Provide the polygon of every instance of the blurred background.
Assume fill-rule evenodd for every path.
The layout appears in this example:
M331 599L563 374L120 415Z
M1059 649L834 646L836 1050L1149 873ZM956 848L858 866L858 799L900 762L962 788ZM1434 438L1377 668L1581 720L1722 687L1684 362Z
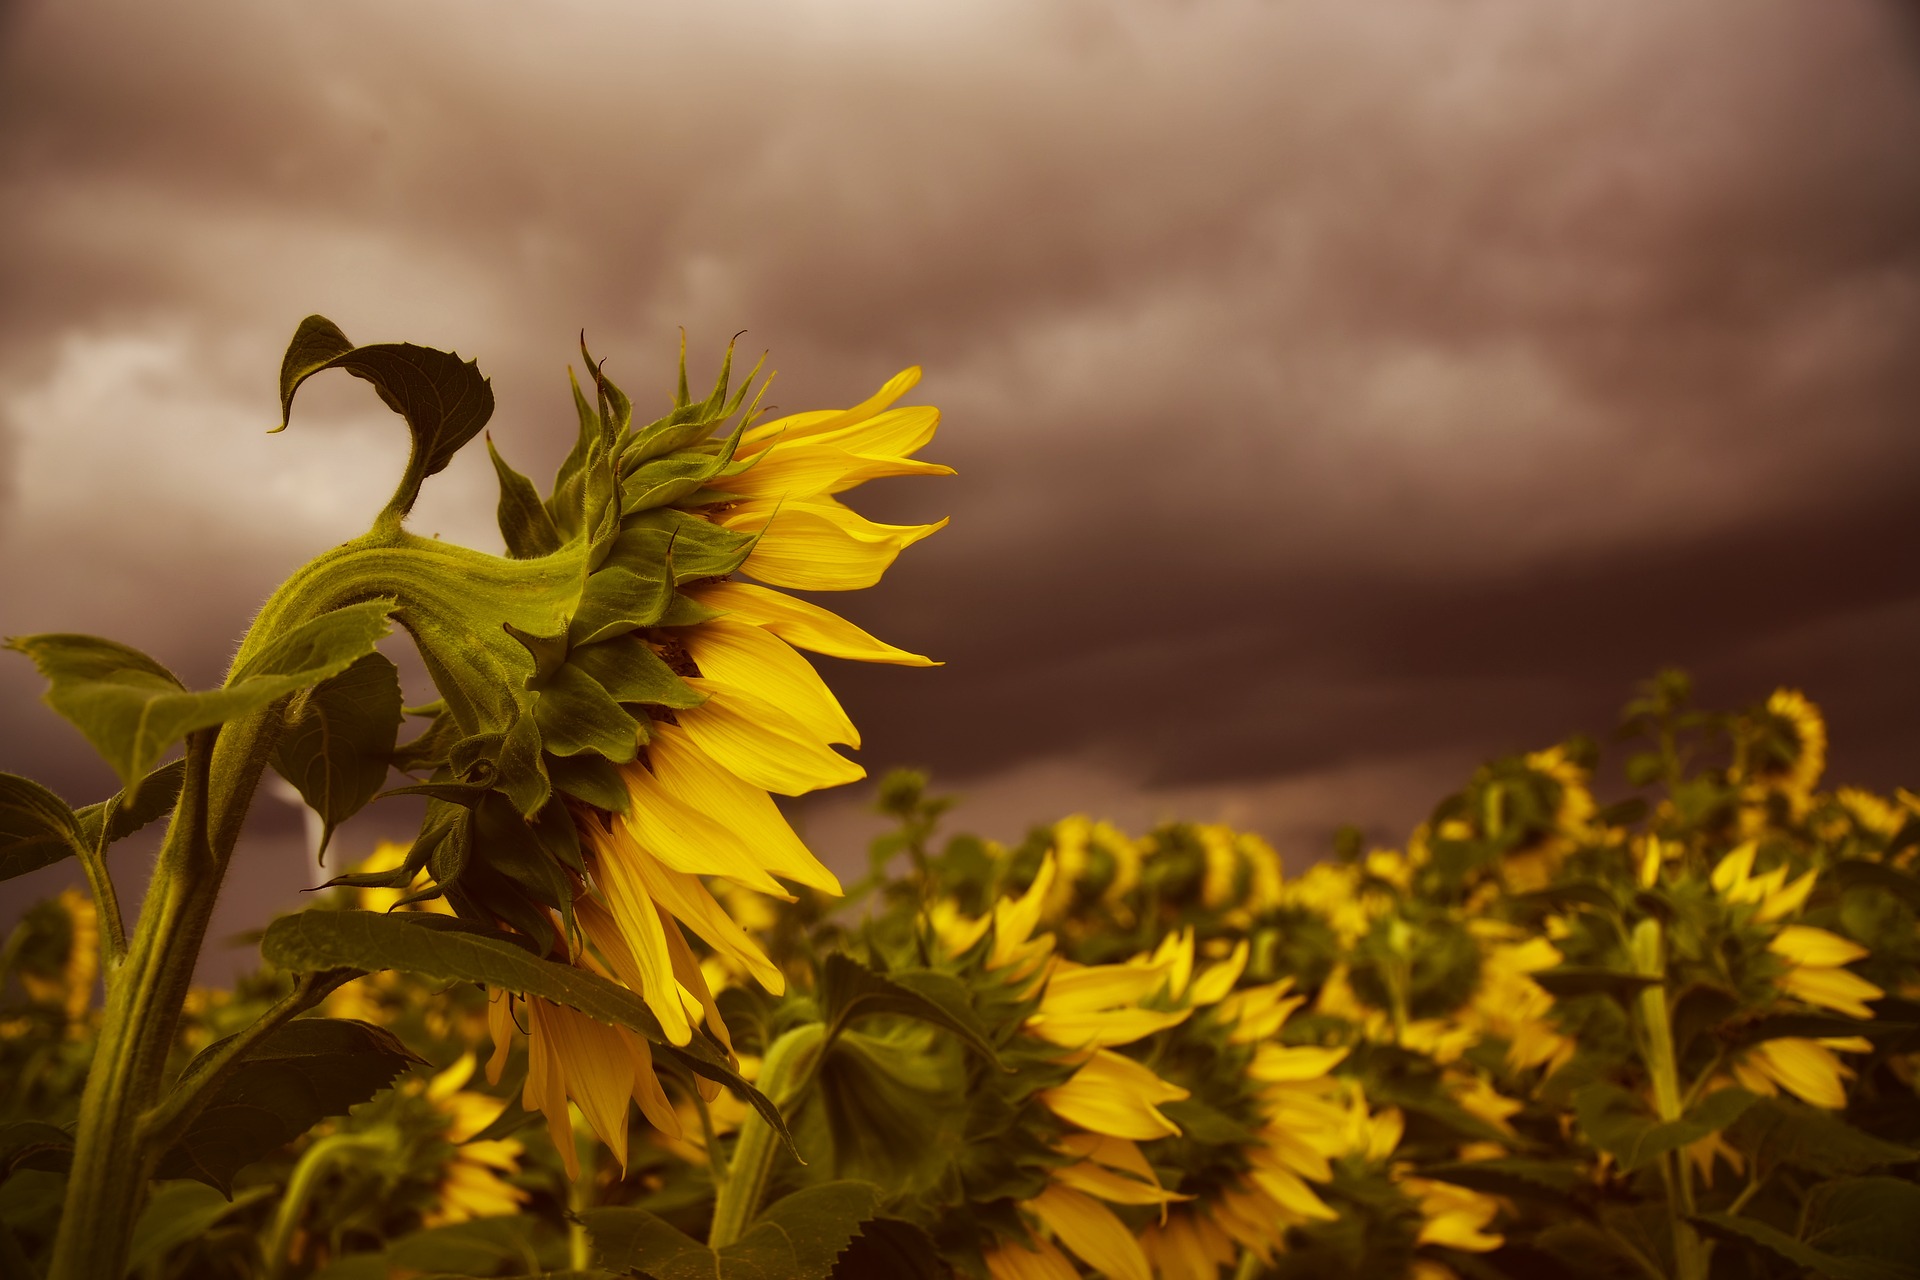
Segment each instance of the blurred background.
M575 432L565 376L582 329L643 413L668 396L680 325L701 379L734 333L780 371L770 399L786 411L854 403L905 364L927 368L917 399L945 410L933 457L960 476L874 484L854 504L882 521L954 520L871 592L827 602L889 640L946 660L932 671L822 663L865 733L868 769L917 764L965 799L957 823L1005 839L1066 812L1228 821L1265 832L1297 870L1346 822L1393 841L1481 759L1608 727L1637 680L1677 663L1722 707L1802 686L1830 718L1833 774L1877 788L1920 781L1920 430L1920 25L1911 6L1879 0L1379 0L1363 5L1148 0L646 4L605 0L277 3L8 0L0 26L0 632L93 631L147 649L195 684L214 683L259 601L303 559L364 529L405 461L405 431L361 382L336 374L307 388L291 431L271 437L279 356L302 315L324 312L358 342L410 340L476 357L497 392L492 438L522 472L549 477ZM30 665L0 654L0 764L85 803L114 789L77 734L41 705ZM221 913L227 929L256 924L317 880L294 807L263 801ZM412 527L494 549L492 471L477 448L429 484ZM828 861L852 866L873 826L864 785L803 804L797 818ZM341 860L408 826L405 802L385 802L336 837ZM54 887L55 869L4 887L14 902Z

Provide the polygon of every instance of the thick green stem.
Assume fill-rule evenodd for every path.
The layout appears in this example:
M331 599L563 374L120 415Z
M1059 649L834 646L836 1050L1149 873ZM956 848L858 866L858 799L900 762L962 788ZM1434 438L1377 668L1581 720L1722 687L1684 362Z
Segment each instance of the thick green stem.
M1663 1123L1679 1120L1684 1110L1664 981L1644 989L1637 998L1643 1053L1649 1073L1656 1112ZM1690 1222L1695 1206L1689 1167L1683 1150L1663 1155L1660 1168L1668 1190L1668 1211L1673 1237L1677 1280L1705 1280L1707 1263L1706 1245ZM1666 962L1663 932L1658 921L1649 919L1637 925L1630 941L1636 972L1664 979Z
M124 921L116 890L106 865L104 856L107 840L104 823L99 843L91 850L83 852L79 858L92 895L100 934L100 970L108 986L115 981L127 950Z
M754 1218L765 1191L779 1139L771 1125L757 1112L749 1112L741 1126L725 1180L720 1187L707 1244L716 1250L739 1239ZM823 1023L809 1023L785 1033L769 1048L756 1084L775 1105L785 1110L798 1099L813 1076L814 1063L823 1044L826 1029Z

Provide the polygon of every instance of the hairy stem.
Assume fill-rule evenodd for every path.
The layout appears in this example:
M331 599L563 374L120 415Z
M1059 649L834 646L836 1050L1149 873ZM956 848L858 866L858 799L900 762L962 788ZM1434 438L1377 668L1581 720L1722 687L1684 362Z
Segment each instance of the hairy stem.
M1649 1073L1656 1112L1664 1123L1678 1120L1684 1111L1665 984L1646 987L1637 998L1643 1055ZM1689 1166L1683 1150L1662 1155L1660 1165L1667 1190L1667 1207L1673 1239L1677 1280L1705 1280L1708 1254L1705 1245L1689 1219L1696 1210ZM1630 943L1636 970L1645 976L1665 978L1665 941L1659 921L1648 919L1636 926Z
M741 1125L726 1180L720 1187L708 1242L715 1251L739 1239L756 1216L780 1141L771 1125L756 1112L750 1112ZM775 1105L785 1109L798 1101L812 1077L814 1065L824 1042L826 1029L823 1023L810 1023L787 1032L768 1049L757 1084Z

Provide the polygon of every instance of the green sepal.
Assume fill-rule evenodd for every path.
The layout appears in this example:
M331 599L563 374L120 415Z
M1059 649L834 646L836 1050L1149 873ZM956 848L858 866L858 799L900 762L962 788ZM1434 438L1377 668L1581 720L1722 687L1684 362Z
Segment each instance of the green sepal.
M312 315L301 322L283 359L280 381L282 420L278 431L288 426L293 397L304 380L326 369L341 368L373 384L382 401L407 421L413 442L405 473L385 513L404 517L412 506L425 479L443 469L458 450L483 429L494 409L492 389L473 361L462 361L454 354L403 342L354 347L339 328L324 317Z
M287 725L275 746L272 764L322 820L321 858L337 825L359 811L379 790L387 774L402 716L402 698L397 667L376 651L363 656L339 674L317 684L290 704Z
M685 593L678 593L674 598L667 611L656 625L663 627L680 627L696 625L722 615L722 611L706 606Z
M584 531L584 474L595 443L601 438L602 424L596 408L586 399L570 366L568 372L579 425L576 441L559 468L552 492L545 504L554 525L563 538L571 539Z
M489 433L486 443L500 486L497 519L510 558L528 559L553 554L564 544L561 534L530 480L508 465L494 446Z
M725 577L739 569L757 540L757 535L736 532L674 508L662 508L639 514L626 523L614 545L611 558L615 563L651 565L664 562L671 547L676 585L700 579Z
M517 883L540 905L559 911L570 920L573 894L567 878L532 828L504 797L494 792L468 813L473 858Z
M76 726L121 778L127 803L136 799L139 785L161 755L186 735L262 709L278 699L338 674L367 653L389 630L393 600L382 598L338 609L300 625L243 661L224 688L190 693L164 666L130 647L96 637L62 634L21 637L8 641L8 646L26 654L50 682L45 701Z
M732 1069L721 1049L697 1030L687 1045L671 1045L645 1001L619 984L586 970L537 957L505 935L477 930L447 917L422 914L308 910L278 918L269 925L261 941L262 956L277 967L298 973L348 967L364 971L398 969L445 981L475 982L564 1004L599 1021L638 1032L695 1073L725 1085L746 1099L784 1139L788 1130L778 1110Z
M731 462L746 428L744 421L712 454L679 452L647 461L623 480L621 488L624 512L632 514L678 502L703 488L707 482L723 472Z
M534 661L534 672L526 681L524 688L535 689L565 663L570 648L564 631L549 635L537 635L521 630L509 622L502 624L504 631L525 648Z
M702 704L708 697L684 682L648 644L631 635L621 634L601 642L576 648L569 655L569 665L576 667L597 682L616 702L688 709Z
M630 797L618 767L595 753L566 757L548 756L546 763L553 785L556 790L599 809L624 814L629 810Z
M713 390L705 401L697 403L689 401L685 380L685 351L683 334L681 357L681 378L674 409L668 414L636 432L623 454L623 464L636 465L649 459L672 453L705 439L721 423L738 411L765 358L756 363L733 397L728 396L734 343L730 342Z
M327 1116L340 1115L377 1094L410 1064L423 1062L385 1029L354 1020L303 1017L269 1032L220 1086L183 1135L160 1157L157 1178L194 1178L230 1195L233 1176L242 1168L279 1149ZM223 1039L208 1047L188 1065L175 1088L189 1084L227 1042Z
M594 752L618 764L633 760L637 750L636 724L632 716L592 677L572 664L563 666L540 688L534 708L545 750L558 757Z
M601 568L587 579L575 614L568 628L567 638L572 645L588 645L615 635L656 625L666 613L675 593L675 585L670 574L647 578L619 562Z
M394 768L404 772L432 771L447 763L450 751L463 735L456 720L450 712L443 709L433 717L426 729L414 738L397 746L393 751L390 762Z

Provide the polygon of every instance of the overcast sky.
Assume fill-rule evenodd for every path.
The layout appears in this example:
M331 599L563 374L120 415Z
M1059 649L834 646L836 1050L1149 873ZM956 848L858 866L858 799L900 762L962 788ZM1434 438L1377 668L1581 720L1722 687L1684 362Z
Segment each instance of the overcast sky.
M564 373L581 327L642 408L665 399L681 324L701 375L736 329L780 371L773 397L784 410L849 404L910 362L945 416L932 456L958 477L885 482L855 497L877 519L954 521L844 611L887 638L947 660L935 671L826 665L867 734L866 764L921 763L971 798L963 820L1002 837L1069 810L1234 820L1265 830L1299 867L1343 820L1399 833L1481 758L1606 728L1636 679L1679 662L1723 705L1799 684L1829 711L1839 771L1871 785L1920 782L1920 430L1920 46L1909 10L1873 0L1375 0L1371 3L910 3L359 2L15 0L0 15L0 631L91 630L143 647L195 681L213 681L255 606L302 559L365 528L405 459L404 431L361 384L340 375L311 384L291 431L270 437L278 357L301 315L327 313L357 341L413 340L477 358L499 397L493 438L522 471L549 475L574 432ZM77 736L42 707L28 663L0 662L0 763L89 801L110 788ZM492 471L477 451L428 484L414 527L495 548ZM830 859L853 851L852 797L807 815ZM241 893L252 904L304 881L296 856L276 853ZM259 838L298 850L289 810Z

